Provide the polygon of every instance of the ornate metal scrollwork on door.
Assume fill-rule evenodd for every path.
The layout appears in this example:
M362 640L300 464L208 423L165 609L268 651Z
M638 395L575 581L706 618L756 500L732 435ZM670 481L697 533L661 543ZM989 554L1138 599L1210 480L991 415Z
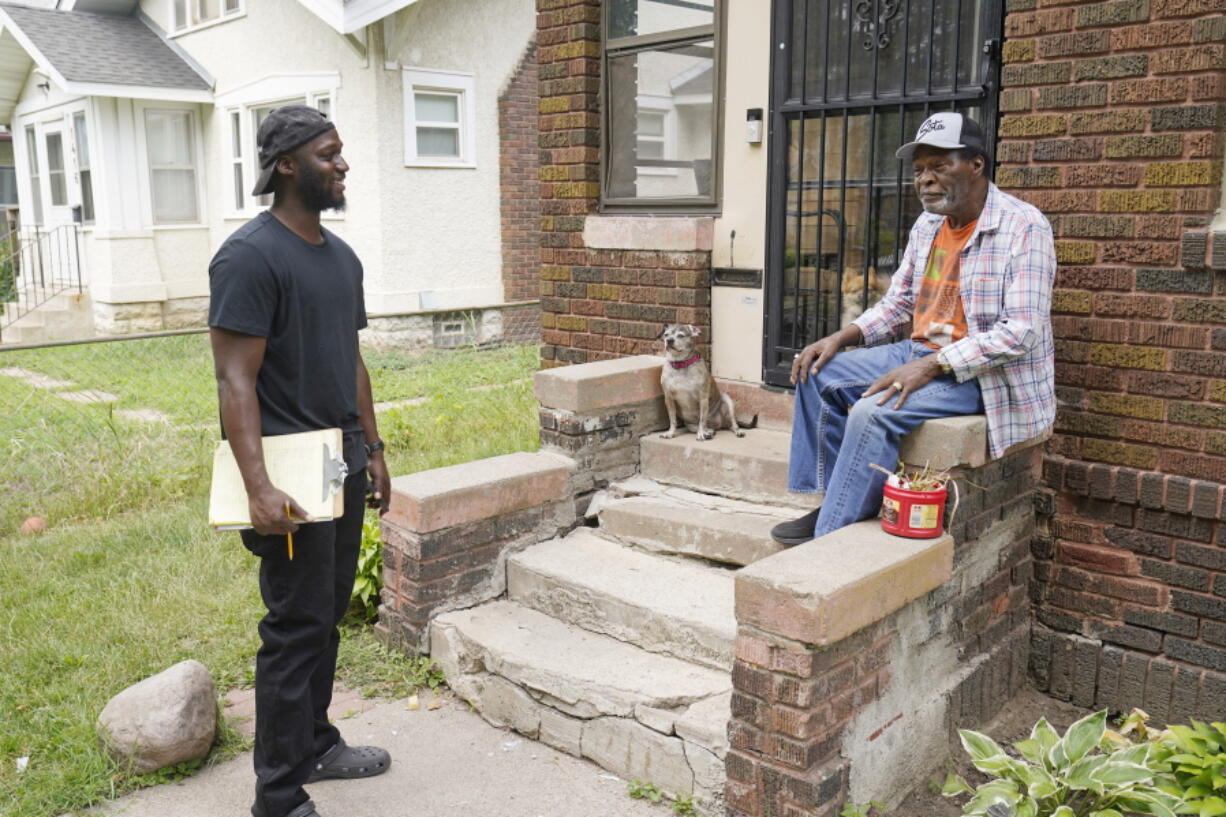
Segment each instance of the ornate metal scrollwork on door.
M856 0L854 11L860 30L866 34L861 44L863 49L867 51L886 48L891 44L890 22L897 16L902 4L902 0ZM877 6L877 17L873 19L874 6Z

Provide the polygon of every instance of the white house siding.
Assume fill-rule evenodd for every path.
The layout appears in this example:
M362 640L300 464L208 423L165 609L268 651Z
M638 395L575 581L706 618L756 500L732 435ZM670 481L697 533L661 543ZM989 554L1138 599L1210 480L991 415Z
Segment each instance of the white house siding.
M433 168L404 166L404 100L401 69L379 72L378 108L386 112L384 121L401 123L399 129L386 124L380 133L380 172L383 182L383 223L388 235L401 238L384 242L380 273L368 278L368 303L373 314L492 305L503 301L501 243L498 97L510 81L535 30L535 0L422 0L399 13L397 20L407 27L407 44L399 54L390 56L404 67L470 73L474 75L476 132L476 168Z
M250 215L234 215L228 100L242 97L253 82L280 75L285 85L294 85L293 74L334 74L337 78L331 114L345 143L344 155L351 168L347 183L348 210L339 217L325 216L325 225L353 245L364 263L368 312L374 317L485 306L502 302L499 183L498 95L517 66L535 26L534 0L423 0L399 13L409 32L400 59L405 66L474 73L476 79L476 168L406 168L402 72L393 55L382 54L383 29L370 33L368 58L361 58L344 39L295 0L247 0L244 17L174 38L215 78L218 103L204 114L204 138L209 247L185 266L203 279L211 252ZM142 9L162 27L169 29L169 4L161 0L142 2Z

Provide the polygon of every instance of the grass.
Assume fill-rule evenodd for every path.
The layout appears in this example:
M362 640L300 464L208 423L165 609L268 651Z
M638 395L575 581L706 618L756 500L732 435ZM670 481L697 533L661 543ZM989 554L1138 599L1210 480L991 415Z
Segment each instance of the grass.
M116 405L71 403L10 377L0 376L0 452L6 460L6 488L0 503L0 679L0 816L51 817L194 771L188 768L144 776L131 775L100 751L93 723L108 699L127 686L184 659L194 658L207 665L221 691L250 682L261 608L256 581L257 564L234 535L215 535L204 524L210 450L216 437L211 365L202 336L0 353L0 368L15 366L118 395ZM425 354L366 353L377 401L415 400L379 417L393 475L536 447L537 416L529 379L536 364L535 348ZM428 661L384 649L365 626L346 626L337 671L341 681L370 695L401 696L418 687L437 687L443 680ZM173 423L124 420L114 408L156 408L172 417ZM243 740L228 730L222 732L209 763L243 749ZM36 513L51 523L41 537L18 534L19 521ZM16 772L16 759L30 757L26 772Z

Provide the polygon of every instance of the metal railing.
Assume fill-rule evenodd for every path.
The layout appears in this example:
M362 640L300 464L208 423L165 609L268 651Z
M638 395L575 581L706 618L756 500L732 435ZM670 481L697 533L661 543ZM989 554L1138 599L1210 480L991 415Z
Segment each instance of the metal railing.
M20 228L9 231L0 240L0 340L3 340L3 330L61 293L74 290L79 294L83 289L78 227L74 224L66 224L47 230L40 227Z

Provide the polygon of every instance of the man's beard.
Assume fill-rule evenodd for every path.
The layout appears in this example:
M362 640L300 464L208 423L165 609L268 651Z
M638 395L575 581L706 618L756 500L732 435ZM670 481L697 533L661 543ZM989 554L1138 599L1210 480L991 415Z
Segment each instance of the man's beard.
M308 209L318 212L329 210L343 211L346 206L346 201L343 195L339 196L333 195L329 186L324 184L322 176L304 163L299 170L299 192L303 203Z

